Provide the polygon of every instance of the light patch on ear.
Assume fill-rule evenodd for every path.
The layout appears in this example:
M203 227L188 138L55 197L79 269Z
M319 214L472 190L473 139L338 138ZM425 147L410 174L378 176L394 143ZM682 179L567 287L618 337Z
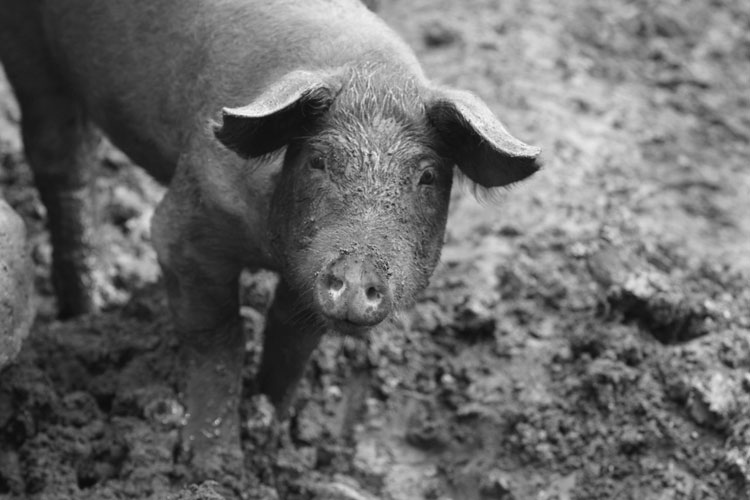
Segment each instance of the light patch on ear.
M292 72L273 82L249 103L240 107L226 107L222 109L222 122L213 126L214 136L225 146L244 158L261 156L284 146L308 124L326 112L331 105L340 87L328 72L310 72L301 70Z
M317 89L324 89L328 92L332 93L326 86L326 75L301 70L290 73L271 85L257 98L252 102L246 105L238 107L226 107L222 109L222 115L224 119L229 117L250 119L266 117L290 107L297 103L301 98Z

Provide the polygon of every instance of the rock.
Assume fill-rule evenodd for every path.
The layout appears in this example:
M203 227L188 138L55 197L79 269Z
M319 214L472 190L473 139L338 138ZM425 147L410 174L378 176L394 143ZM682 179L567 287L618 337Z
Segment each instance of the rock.
M481 498L484 500L512 500L515 498L511 490L510 483L511 485L510 477L506 472L499 470L491 470L486 476L482 478L479 486Z
M427 300L418 303L407 313L411 320L410 328L415 330L433 333L438 333L445 330L449 325L452 320L444 306L432 300Z
M363 438L357 441L353 462L354 469L362 475L369 478L382 478L386 475L391 458L387 453L380 449L378 440L373 437Z
M337 475L332 482L320 482L308 484L306 488L309 493L312 493L313 500L376 500L376 497L365 491L361 487L355 480L349 477L341 475Z
M293 422L293 433L294 439L302 443L308 444L312 444L322 439L327 435L328 431L326 423L330 419L322 405L314 401L310 401L298 412Z
M23 220L0 198L0 370L15 358L20 350L22 343L27 336L34 316L33 297L33 272L26 244L26 232Z
M697 380L693 383L688 396L687 405L688 410L694 421L700 425L720 430L725 428L729 423L737 410L737 400L735 388L735 383L720 372L715 372L707 379Z
M274 449L278 444L280 430L274 407L265 395L260 394L252 397L246 407L246 412L247 418L245 422L245 429L248 434L248 438L256 450Z
M493 314L492 310L479 300L469 296L465 302L457 307L453 323L453 327L459 336L467 340L474 341L488 340L493 338L496 327L496 319Z
M724 454L724 465L728 473L747 488L750 489L750 449L742 447L741 448L735 447L736 448L731 448Z
M147 202L136 192L123 185L117 185L113 187L110 203L107 207L108 217L116 226L125 226L129 220L135 218L144 212L148 212L150 209Z
M169 497L169 500L225 500L225 497L218 493L216 490L220 488L217 482L211 481L207 481L198 485L192 485L176 495Z
M699 294L687 289L685 279L664 272L648 261L646 256L639 256L627 251L612 247L606 247L590 254L587 262L592 278L606 290L605 310L619 317L623 322L635 322L665 345L686 342L709 333L713 313Z

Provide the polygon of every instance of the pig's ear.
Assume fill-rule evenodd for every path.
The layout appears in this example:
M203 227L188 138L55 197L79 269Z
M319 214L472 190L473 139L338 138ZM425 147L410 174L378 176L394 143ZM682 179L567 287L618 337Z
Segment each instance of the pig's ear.
M222 113L222 123L214 126L215 137L228 148L244 158L261 156L274 151L284 146L314 120L328 110L340 88L331 75L304 71L296 71L286 75L269 86L249 104L235 108L223 108Z
M481 186L487 188L503 186L522 180L537 171L541 165L539 159L541 149L526 144L510 134L483 101L469 92L447 89L434 90L432 99L426 106L428 118L436 129L448 152L463 173L471 180Z

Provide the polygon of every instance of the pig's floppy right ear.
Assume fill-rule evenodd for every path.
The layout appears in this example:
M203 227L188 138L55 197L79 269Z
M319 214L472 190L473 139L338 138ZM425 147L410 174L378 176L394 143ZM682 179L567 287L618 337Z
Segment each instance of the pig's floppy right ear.
M214 126L214 135L220 142L243 158L256 157L272 152L286 145L292 138L303 130L305 124L325 113L332 103L338 91L338 86L332 83L331 75L295 70L269 86L248 105L236 108L223 108L222 113L223 122Z
M541 166L538 158L541 151L538 147L528 145L511 135L482 100L468 92L442 88L435 89L432 101L427 106L427 114L459 169L471 180L482 187L489 188L507 185L522 180L537 171Z

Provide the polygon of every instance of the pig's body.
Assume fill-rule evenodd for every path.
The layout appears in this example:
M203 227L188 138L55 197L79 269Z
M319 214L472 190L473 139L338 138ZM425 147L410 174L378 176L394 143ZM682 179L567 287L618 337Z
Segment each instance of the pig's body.
M181 155L197 147L203 155L206 147L226 151L215 141L207 123L222 107L243 105L251 101L270 83L292 70L312 68L336 68L362 61L385 61L394 66L401 66L410 74L419 75L421 71L412 54L384 23L356 0L245 2L235 0L214 2L202 0L133 0L126 2L107 0L66 0L65 2L41 1L45 33L55 61L85 105L86 111L119 147L157 178L167 180L172 176ZM244 181L248 175L240 158L235 161Z
M21 105L25 150L47 211L54 249L53 277L63 317L92 310L89 249L93 234L87 190L96 142L95 122L130 158L171 186L155 214L152 235L162 268L186 371L185 402L188 412L181 455L204 475L213 475L217 452L239 455L237 412L244 341L238 309L238 274L245 265L278 270L282 278L267 320L258 386L284 414L309 356L325 330L362 334L405 305L425 286L440 255L454 165L480 186L493 187L516 182L536 171L538 150L513 138L480 100L466 93L433 85L424 77L413 53L387 26L355 0L217 0L68 0L62 1L0 0L0 56ZM212 126L223 108L223 123Z

